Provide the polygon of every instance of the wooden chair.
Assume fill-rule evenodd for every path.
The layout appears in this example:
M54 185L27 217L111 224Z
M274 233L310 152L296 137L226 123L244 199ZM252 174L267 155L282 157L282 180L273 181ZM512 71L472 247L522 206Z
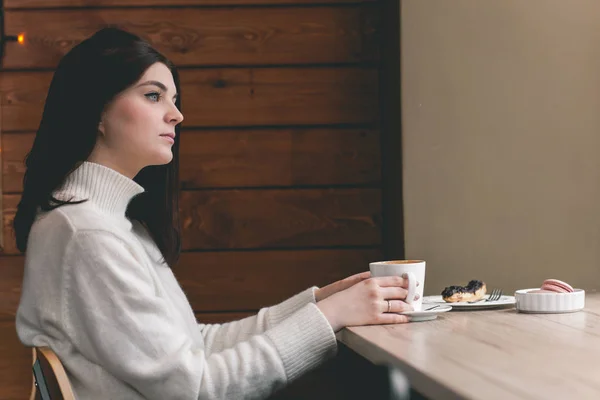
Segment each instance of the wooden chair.
M33 386L30 400L75 400L75 398L70 382L61 362L53 351L48 347L37 347L32 349L33 355Z

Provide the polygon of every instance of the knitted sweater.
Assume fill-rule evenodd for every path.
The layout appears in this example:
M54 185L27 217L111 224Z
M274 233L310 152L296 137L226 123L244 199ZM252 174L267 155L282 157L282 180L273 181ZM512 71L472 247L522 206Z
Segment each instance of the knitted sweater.
M261 309L257 315L239 321L218 325L198 323L187 299L171 270L162 260L161 253L143 226L124 217L130 199L144 191L136 182L107 167L84 161L67 179L54 196L65 199L90 199L82 204L64 206L38 215L29 236L21 298L16 318L17 335L25 346L50 346L64 364L78 399L93 400L178 399L239 399L264 398L334 354L336 350L336 339L330 325L315 303L314 288L310 288L277 305Z

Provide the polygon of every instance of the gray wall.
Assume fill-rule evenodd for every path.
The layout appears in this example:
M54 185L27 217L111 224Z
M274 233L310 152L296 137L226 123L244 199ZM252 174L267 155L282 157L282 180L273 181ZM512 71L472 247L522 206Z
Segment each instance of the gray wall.
M428 262L426 294L437 294L448 284L464 284L470 279L483 279L492 287L501 287L510 293L516 289L539 286L544 278L554 277L588 290L600 287L600 0L402 0L401 16L403 159L406 258L422 258Z

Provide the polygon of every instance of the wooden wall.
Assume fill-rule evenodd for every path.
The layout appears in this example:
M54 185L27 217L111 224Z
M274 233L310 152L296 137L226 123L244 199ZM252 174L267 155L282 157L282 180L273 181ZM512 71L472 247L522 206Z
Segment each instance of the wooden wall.
M7 43L0 76L0 110L4 249L0 258L0 399L25 399L31 386L30 353L17 340L13 321L19 298L23 260L15 248L11 225L22 187L23 160L32 143L53 69L61 56L75 44L107 24L127 29L146 38L180 67L185 125L181 140L181 203L184 255L174 269L201 321L218 322L239 318L315 284L321 285L368 268L368 262L382 257L382 202L380 116L380 40L382 11L380 1L321 0L5 0L4 33L11 35L25 32L25 44Z

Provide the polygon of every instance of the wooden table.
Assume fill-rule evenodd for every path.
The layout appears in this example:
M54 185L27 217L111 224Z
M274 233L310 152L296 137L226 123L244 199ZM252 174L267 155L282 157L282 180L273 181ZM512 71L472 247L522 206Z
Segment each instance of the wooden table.
M587 293L584 311L566 314L522 314L513 309L470 311L453 311L442 314L435 320L398 325L353 327L338 332L338 340L372 362L396 365L406 374L415 390L432 399L544 399L600 399L600 293Z

